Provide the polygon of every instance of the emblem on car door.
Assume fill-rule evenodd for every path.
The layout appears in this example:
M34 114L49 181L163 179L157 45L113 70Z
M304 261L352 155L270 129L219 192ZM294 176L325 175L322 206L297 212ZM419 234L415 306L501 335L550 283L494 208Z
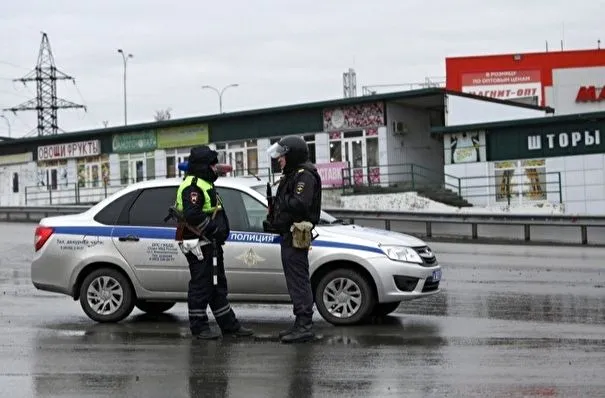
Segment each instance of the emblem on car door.
M250 248L240 255L236 257L239 261L240 260L249 267L251 267L259 263L260 262L265 261L265 259L255 253L252 248Z

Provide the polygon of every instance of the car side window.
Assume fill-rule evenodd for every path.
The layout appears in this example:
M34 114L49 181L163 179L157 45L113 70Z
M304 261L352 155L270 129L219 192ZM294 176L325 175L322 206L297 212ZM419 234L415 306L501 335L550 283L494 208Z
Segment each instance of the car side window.
M175 203L177 187L163 187L144 189L130 208L128 220L128 225L141 226L146 226L167 227L176 226L176 221L172 219L166 222L164 220L168 213L168 208Z
M251 196L238 190L226 188L216 188L223 202L226 213L229 221L231 231L256 232L263 232L263 227L262 222L266 217L267 209L258 201Z
M126 206L129 206L133 199L138 195L139 191L133 191L117 198L117 199L110 203L96 214L94 218L97 222L107 225L114 225L119 224L120 215Z

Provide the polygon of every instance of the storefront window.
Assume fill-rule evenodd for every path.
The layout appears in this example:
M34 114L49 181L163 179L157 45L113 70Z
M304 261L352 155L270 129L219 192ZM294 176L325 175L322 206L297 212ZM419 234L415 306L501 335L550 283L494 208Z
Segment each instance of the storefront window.
M120 177L122 185L127 185L132 183L155 178L155 160L153 152L146 152L148 153L128 154L120 155Z
M375 167L379 166L379 151L378 138L368 138L366 141L367 159L367 163L368 167Z
M339 141L332 141L334 142L330 142L330 162L341 162L342 160L342 143Z
M172 178L177 176L181 177L184 173L180 170L178 170L178 164L188 160L188 156L190 152L190 149L176 149L172 150L166 150L166 178ZM152 172L155 173L155 170Z
M87 158L80 158L77 163L78 185L79 188L88 187L97 187L102 186L105 184L109 185L109 161L107 155Z
M240 176L259 173L258 166L258 151L256 138L251 140L227 142L228 143L219 143L215 144L216 151L218 152L219 163L229 164L233 170L231 173L232 176Z
M56 160L52 161L39 162L38 166L38 186L51 190L64 189L69 188L67 170L67 160Z
M536 159L532 160L510 161L495 162L495 171L496 201L500 202L509 200L532 201L546 200L547 196L545 159Z

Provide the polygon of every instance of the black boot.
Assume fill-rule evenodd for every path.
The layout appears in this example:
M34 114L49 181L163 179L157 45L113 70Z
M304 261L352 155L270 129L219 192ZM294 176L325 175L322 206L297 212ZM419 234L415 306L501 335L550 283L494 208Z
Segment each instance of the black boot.
M223 331L224 336L225 335L229 335L237 337L244 337L253 335L254 333L252 329L246 328L242 326L239 327L239 328L233 331Z
M204 330L198 334L194 335L194 338L201 340L213 340L217 339L221 337L221 333L215 332L210 329L205 329L207 330Z
M309 321L307 322L295 324L293 330L289 333L281 337L281 343L299 343L311 341L315 339L315 334L313 331L312 322Z
M286 335L292 333L298 326L298 318L296 318L296 319L292 325L287 329L283 330L279 332L279 337L280 339Z

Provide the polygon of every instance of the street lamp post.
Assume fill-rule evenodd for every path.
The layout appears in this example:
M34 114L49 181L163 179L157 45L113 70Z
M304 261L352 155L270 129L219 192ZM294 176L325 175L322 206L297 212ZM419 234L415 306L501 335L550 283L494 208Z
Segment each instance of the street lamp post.
M202 86L202 89L209 89L213 90L218 94L219 98L219 112L222 113L222 97L225 90L231 87L237 87L240 85L238 84L231 84L224 87L219 91L217 88L213 87L214 86L206 85Z
M11 136L11 127L10 123L8 119L5 115L1 114L0 113L0 118L3 118L6 122L8 127L9 139Z
M122 55L124 68L123 66L123 80L124 108L124 124L127 125L127 71L127 62L129 58L133 58L133 55L129 53L127 56L122 49L121 49L116 50Z

